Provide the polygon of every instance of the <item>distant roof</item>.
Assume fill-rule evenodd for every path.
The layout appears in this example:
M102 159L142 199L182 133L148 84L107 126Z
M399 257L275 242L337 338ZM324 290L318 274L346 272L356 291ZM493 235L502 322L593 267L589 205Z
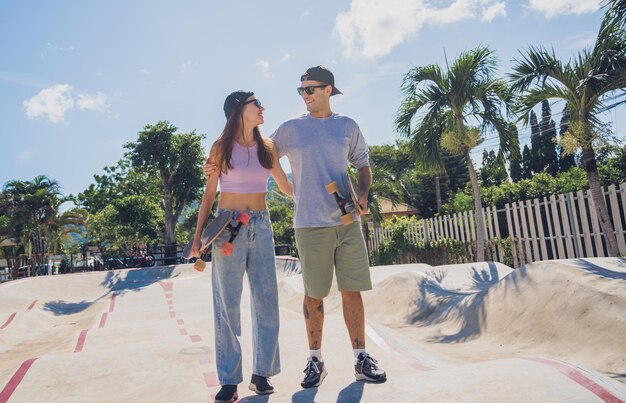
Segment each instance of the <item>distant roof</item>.
M13 246L17 246L17 243L16 243L12 240L10 238L6 238L8 239L4 239L1 243L0 241L0 247L6 247Z
M397 213L412 214L416 214L420 211L414 207L410 205L403 203L398 203L394 206L391 200L383 197L379 197L381 214L390 214Z

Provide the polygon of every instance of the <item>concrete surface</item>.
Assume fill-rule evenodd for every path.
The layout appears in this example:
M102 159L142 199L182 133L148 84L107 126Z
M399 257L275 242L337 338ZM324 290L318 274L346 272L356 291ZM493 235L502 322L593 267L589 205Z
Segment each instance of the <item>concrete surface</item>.
M582 402L626 400L626 261L604 258L540 262L515 271L501 264L487 263L432 267L418 264L372 268L374 290L364 293L367 321L367 348L389 375L385 384L354 382L353 357L341 312L341 300L335 288L326 300L323 354L330 375L319 388L303 390L299 386L308 350L301 311L303 291L297 260L282 258L277 260L281 309L281 349L282 373L272 378L277 393L260 397L247 390L251 361L251 338L248 294L244 286L242 309L245 382L239 387L240 402L350 402L493 401ZM0 402L124 402L208 402L219 389L215 375L210 269L198 274L189 264L169 267L74 274L16 280L0 286Z

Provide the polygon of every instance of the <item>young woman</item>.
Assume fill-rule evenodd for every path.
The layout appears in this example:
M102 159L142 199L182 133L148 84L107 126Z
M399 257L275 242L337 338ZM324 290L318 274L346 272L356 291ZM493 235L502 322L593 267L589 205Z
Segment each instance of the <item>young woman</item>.
M269 174L273 176L280 190L292 197L292 187L280 165L277 151L272 141L262 136L258 126L264 122L263 108L252 92L237 91L230 94L225 100L224 109L227 121L222 133L212 147L208 160L220 169L208 177L198 217L192 253L197 258L200 254L200 236L215 199L219 178L221 192L218 207L218 214L246 213L250 218L234 240L234 251L228 256L221 253L219 245L229 238L229 231L224 231L212 246L212 280L214 315L216 361L219 382L222 386L215 398L215 402L233 402L238 398L237 385L243 381L242 369L240 304L244 272L248 274L251 298L253 338L253 374L248 388L258 394L274 393L274 389L268 378L280 372L279 348L278 344L279 322L277 287L272 227L265 199Z

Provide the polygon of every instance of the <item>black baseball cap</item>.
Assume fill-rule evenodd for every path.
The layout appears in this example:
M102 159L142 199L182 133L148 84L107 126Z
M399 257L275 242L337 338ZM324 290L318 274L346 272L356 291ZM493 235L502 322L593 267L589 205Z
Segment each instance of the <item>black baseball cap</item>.
M225 99L223 108L225 115L227 119L239 108L241 107L249 97L254 95L254 93L247 91L240 90L231 93Z
M312 80L321 82L327 84L332 85L333 89L331 96L343 93L335 87L335 82L333 73L329 70L323 66L316 66L310 68L300 77L300 81Z

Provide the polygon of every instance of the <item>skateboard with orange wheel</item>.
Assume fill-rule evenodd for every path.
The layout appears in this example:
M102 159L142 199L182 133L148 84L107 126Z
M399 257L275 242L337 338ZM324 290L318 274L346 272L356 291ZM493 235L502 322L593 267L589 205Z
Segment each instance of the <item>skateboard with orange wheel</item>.
M350 175L346 173L346 181L348 189L347 188L348 197L343 196L336 181L331 182L326 185L325 186L328 193L333 196L342 214L341 220L344 225L347 225L355 221L352 213L355 212L359 213L363 210L359 203L357 193L357 187L354 180Z
M234 248L233 242L242 226L246 225L250 219L249 215L242 212L237 213L231 212L225 212L210 222L204 229L201 235L201 245L200 250L201 254L205 254L209 252L209 247L225 229L231 233L228 241L224 241L220 247L220 251L223 255L228 256L232 255ZM193 245L193 238L186 246L181 256L186 259L192 258L191 252ZM203 271L206 266L206 262L198 258L194 264L194 268L199 271Z

